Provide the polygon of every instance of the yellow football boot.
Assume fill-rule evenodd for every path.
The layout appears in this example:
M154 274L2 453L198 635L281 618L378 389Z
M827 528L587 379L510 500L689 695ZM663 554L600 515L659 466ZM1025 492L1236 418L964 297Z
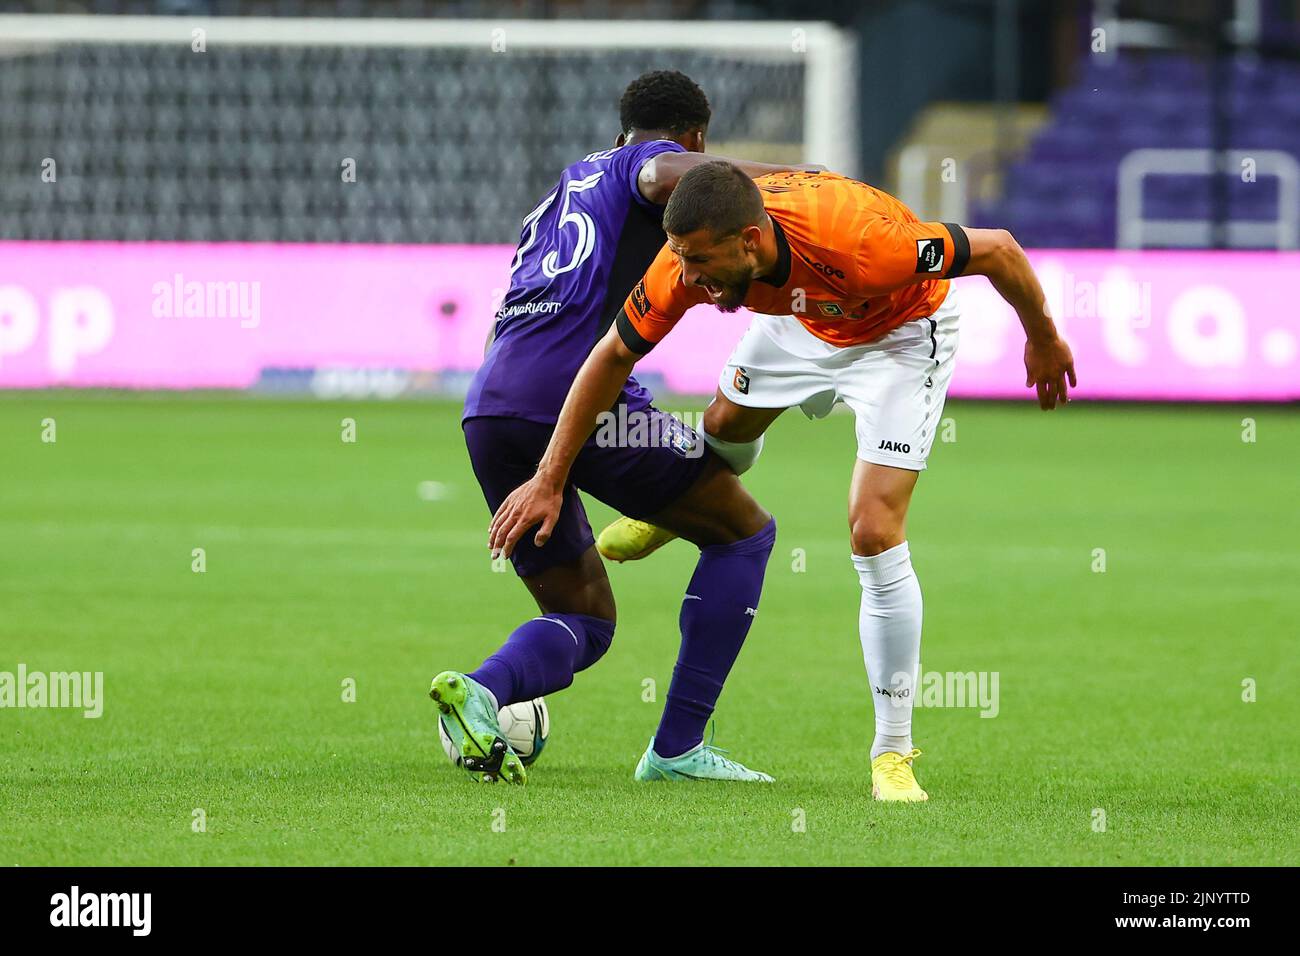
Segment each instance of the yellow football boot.
M606 559L617 562L642 559L678 536L673 533L643 521L621 517L601 531L597 541L598 552Z
M896 802L922 802L928 800L928 794L919 787L913 772L912 761L923 753L916 748L905 755L894 752L885 752L872 760L872 795L876 800Z

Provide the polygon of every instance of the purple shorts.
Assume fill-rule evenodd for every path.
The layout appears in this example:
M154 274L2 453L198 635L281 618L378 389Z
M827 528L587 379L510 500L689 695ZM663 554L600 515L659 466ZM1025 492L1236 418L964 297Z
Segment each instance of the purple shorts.
M643 411L645 428L596 430L576 458L565 493L560 517L546 545L539 549L528 532L518 542L511 558L518 576L531 577L557 565L573 563L595 543L592 530L577 490L583 491L630 518L647 519L678 499L700 477L709 453L696 431L672 416L652 407ZM512 491L532 478L552 434L553 425L506 417L473 417L462 422L472 466L492 514Z

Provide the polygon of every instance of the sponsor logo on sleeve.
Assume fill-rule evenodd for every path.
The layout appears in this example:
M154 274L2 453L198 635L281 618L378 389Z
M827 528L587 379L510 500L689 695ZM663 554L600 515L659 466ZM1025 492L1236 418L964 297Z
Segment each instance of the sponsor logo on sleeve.
M927 273L942 273L944 266L944 243L942 238L917 239L917 261L916 272L920 274Z
M843 309L838 303L818 303L819 310L825 315L836 317L841 317L845 314Z
M632 291L630 298L631 304L637 318L644 318L650 310L650 305L646 291L644 279L642 279L637 284Z

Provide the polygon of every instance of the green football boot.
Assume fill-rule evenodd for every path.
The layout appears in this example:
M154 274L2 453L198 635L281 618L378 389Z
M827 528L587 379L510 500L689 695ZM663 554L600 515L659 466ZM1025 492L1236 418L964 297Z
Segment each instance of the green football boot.
M773 783L775 779L768 774L752 770L726 756L726 751L712 746L713 733L708 743L703 742L685 753L673 758L664 758L655 753L653 736L635 771L633 779L639 782L697 780L720 780L765 783Z
M503 778L511 784L523 785L526 781L526 771L521 760L501 733L496 708L489 693L475 681L460 672L444 671L433 679L429 695L437 704L446 731L460 754L463 768L484 782L494 782Z

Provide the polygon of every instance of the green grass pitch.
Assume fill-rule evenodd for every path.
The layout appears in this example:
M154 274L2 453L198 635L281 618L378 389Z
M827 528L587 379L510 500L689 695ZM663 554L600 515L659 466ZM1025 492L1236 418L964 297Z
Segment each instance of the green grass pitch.
M453 404L5 393L0 405L0 671L103 671L105 704L100 720L69 710L0 710L0 865L105 864L1297 864L1300 674L1296 666L1300 425L1293 408L1076 406L1045 416L1032 405L949 404L957 441L938 443L915 499L908 535L927 600L923 671L999 673L998 716L970 708L921 708L915 722L926 806L881 806L870 801L871 704L857 636L858 583L848 559L844 500L853 454L851 417L780 419L748 484L780 522L761 611L717 710L718 745L778 778L776 786L634 785L630 774L657 721L676 651L679 601L693 564L692 548L677 542L643 563L611 568L621 619L610 654L551 701L553 735L526 788L478 785L448 765L437 742L427 681L442 668L471 669L534 609L512 573L494 573L485 546L488 515L471 475ZM341 441L341 419L356 419L356 443ZM54 419L57 441L42 442L43 419ZM205 549L206 572L192 571L194 548ZM1243 418L1254 419L1256 441L1243 441ZM355 680L356 702L342 700L345 679ZM657 701L642 700L646 679L656 681Z

